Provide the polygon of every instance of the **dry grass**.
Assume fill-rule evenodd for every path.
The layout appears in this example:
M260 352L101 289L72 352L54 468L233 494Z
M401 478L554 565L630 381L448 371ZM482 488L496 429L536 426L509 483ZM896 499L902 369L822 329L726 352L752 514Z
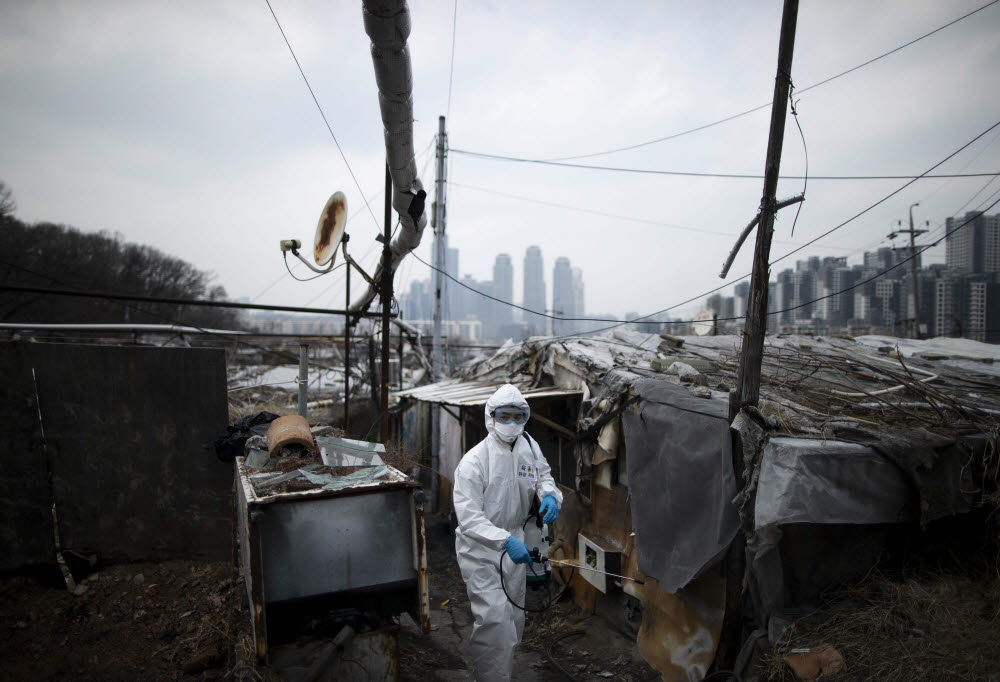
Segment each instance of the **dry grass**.
M430 470L430 467L422 463L420 452L405 446L398 440L391 440L386 445L386 452L381 457L384 462L396 469L405 473L410 473L415 467L424 468Z
M840 588L831 594L821 613L828 617L821 622L820 613L796 621L762 661L762 679L789 681L796 679L781 657L791 649L813 647L827 643L839 650L847 663L847 670L829 680L977 680L1000 679L1000 579L995 575L923 575L896 582L874 572L858 585Z

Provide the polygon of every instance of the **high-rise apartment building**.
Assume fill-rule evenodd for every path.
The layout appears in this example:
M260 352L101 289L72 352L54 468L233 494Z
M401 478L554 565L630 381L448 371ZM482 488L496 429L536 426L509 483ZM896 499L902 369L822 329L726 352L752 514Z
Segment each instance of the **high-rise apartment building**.
M502 252L496 256L493 268L493 294L496 298L509 303L513 303L513 267L510 255ZM492 320L484 320L487 324L487 335L494 337L507 336L512 335L513 317L513 310L510 306L491 301L493 310Z
M546 309L546 290L544 276L544 266L541 249L537 246L529 246L526 251L524 262L523 287L523 308L544 313ZM545 317L524 312L524 321L528 335L547 333L548 329Z
M558 257L553 268L552 303L553 314L560 318L575 317L573 311L574 304L573 287L573 273L569 259L565 257ZM553 323L553 331L555 335L573 333L573 323L556 320Z
M990 216L977 212L967 212L963 218L946 218L946 265L956 275L1000 272L1000 214Z

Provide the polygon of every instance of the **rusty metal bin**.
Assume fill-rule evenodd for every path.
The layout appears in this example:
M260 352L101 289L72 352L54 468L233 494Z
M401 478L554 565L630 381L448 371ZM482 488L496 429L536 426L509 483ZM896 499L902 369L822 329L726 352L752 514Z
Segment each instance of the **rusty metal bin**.
M407 611L426 632L430 631L422 489L419 483L387 465L379 479L332 490L321 487L304 490L260 490L262 478L275 475L246 468L244 457L236 458L237 514L241 558L250 605L257 658L266 662L268 648L305 619L340 609L362 609L389 624L391 617Z

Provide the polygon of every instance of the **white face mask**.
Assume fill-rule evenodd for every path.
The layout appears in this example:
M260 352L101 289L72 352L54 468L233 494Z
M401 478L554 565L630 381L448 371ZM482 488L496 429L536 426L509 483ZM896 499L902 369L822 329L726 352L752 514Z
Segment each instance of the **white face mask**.
M495 422L494 429L496 433L500 438L508 443L513 443L522 433L524 429L524 424L508 423L510 424L496 423Z

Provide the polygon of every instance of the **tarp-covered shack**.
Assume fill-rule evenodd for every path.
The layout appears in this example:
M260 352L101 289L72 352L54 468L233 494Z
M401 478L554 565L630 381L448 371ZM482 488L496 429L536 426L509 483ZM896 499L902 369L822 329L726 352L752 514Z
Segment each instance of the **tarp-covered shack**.
M405 445L424 453L437 449L441 509L450 508L450 479L461 455L484 437L483 404L500 383L516 383L533 407L528 432L540 443L565 497L552 551L576 558L580 534L598 551L617 555L623 574L645 580L645 586L625 581L592 582L574 574L571 591L577 604L635 631L641 655L667 679L701 679L715 658L726 611L727 583L723 559L740 533L746 541L742 612L745 635L753 627L779 635L781 626L830 585L863 575L899 525L917 528L937 518L966 513L975 502L973 454L992 442L1000 413L995 347L966 341L904 342L878 338L771 337L766 342L760 407L732 415L729 404L739 356L739 337L672 337L619 330L598 338L533 338L468 362L459 377L396 394ZM440 420L438 443L432 442L434 412Z

